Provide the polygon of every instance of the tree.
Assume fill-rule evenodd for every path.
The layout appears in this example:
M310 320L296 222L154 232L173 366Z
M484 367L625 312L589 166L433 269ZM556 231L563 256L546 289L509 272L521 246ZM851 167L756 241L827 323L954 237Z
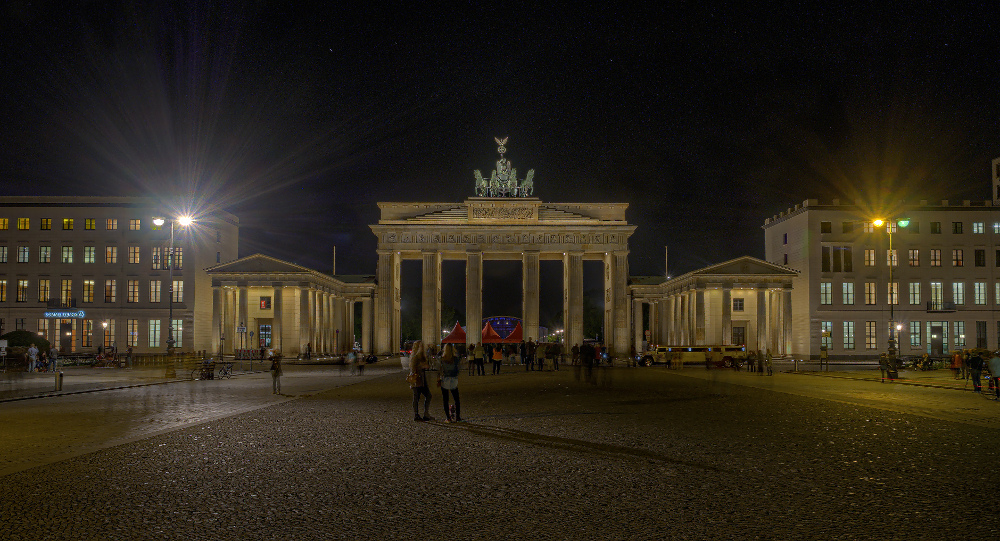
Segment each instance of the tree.
M40 351L48 351L50 348L50 342L36 333L24 330L16 330L0 336L0 339L7 340L8 347L15 348L22 347L27 349L33 343Z

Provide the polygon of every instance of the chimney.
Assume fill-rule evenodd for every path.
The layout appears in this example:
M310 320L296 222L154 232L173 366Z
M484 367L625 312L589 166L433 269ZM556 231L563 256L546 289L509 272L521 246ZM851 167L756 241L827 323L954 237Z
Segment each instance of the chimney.
M331 273L332 275L336 275L336 246L333 247L332 260L332 264Z

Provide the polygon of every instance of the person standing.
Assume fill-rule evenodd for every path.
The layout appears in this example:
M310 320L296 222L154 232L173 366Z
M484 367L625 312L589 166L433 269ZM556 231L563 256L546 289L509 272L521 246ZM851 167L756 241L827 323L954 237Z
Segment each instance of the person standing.
M524 365L526 360L527 347L525 341L522 340L517 347L518 351L520 364Z
M445 346L443 354L440 361L440 371L438 380L438 384L442 391L443 405L446 418L446 422L461 422L460 407L460 401L458 389L459 357L455 355L453 345L449 344ZM449 391L454 399L454 415L452 415L449 405Z
M973 352L969 357L969 368L971 377L973 384L973 389L975 393L981 393L981 376L983 365L983 360L978 352Z
M270 372L272 376L272 394L281 394L281 389L280 378L282 374L281 358L280 354L271 354L270 359L271 363L270 368Z
M491 360L493 365L492 370L492 375L499 375L502 363L503 357L503 345L497 344L493 349Z
M50 370L54 372L58 370L58 350L55 346L51 347L49 352L50 366Z
M412 405L414 416L414 421L430 421L428 409L431 398L431 394L427 383L426 372L429 368L429 364L421 341L416 341L413 345L410 358L410 372L407 377L412 393ZM423 416L421 417L419 413L419 398L424 395Z
M27 352L28 360L28 365L27 372L34 372L38 359L39 350L33 342L29 348Z
M988 361L988 367L991 373L991 380L995 394L994 400L1000 400L1000 351L998 351L993 353L992 357Z
M526 366L525 364L526 371L530 370L534 370L534 362L536 350L537 347L531 336L527 343L527 349Z
M477 343L473 352L473 359L475 366L475 375L485 375L485 371L484 366L486 351L482 343Z

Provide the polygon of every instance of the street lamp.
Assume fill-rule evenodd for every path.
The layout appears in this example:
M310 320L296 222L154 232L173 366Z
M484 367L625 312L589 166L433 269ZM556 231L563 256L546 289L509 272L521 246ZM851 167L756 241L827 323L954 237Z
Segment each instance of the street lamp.
M890 331L890 335L888 343L888 356L894 366L897 349L896 344L896 337L901 329L901 325L896 325L894 318L894 301L898 301L898 288L894 288L893 277L893 271L894 263L898 264L899 258L894 255L892 244L892 235L896 227L904 228L908 226L909 222L909 218L897 218L888 220L878 219L873 221L873 226L880 227L885 223L888 235L889 243L888 254L889 278L888 283L889 293L888 297L890 309L890 318L889 323Z
M175 265L174 256L174 224L177 223L184 228L194 222L191 216L181 216L170 221L170 240L168 272L168 327L167 350L168 354L172 354L175 342L173 330L172 306L173 304L173 269ZM153 223L158 227L162 227L167 220L161 217L153 217Z

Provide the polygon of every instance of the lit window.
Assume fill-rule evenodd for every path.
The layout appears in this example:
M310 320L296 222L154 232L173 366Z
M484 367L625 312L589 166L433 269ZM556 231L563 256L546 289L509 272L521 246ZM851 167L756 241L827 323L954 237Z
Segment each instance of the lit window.
M181 270L183 269L183 248L179 247L174 247L174 269Z
M874 224L871 222L864 222L863 227L863 231L866 233L873 233L874 231Z
M873 249L865 249L864 253L865 259L865 266L875 266L876 256L876 251Z
M271 296L260 296L260 310L271 310Z
M85 219L85 229L88 230L95 230L96 228L96 220L92 218L87 218L89 219Z
M38 284L38 301L43 303L47 302L50 298L50 279L39 279Z
M82 320L81 339L81 347L93 347L93 328L94 320Z
M112 264L117 262L117 246L106 246L106 263Z
M8 250L7 246L0 246L0 263L7 263L8 261Z
M917 321L909 321L909 330L910 344L911 348L916 348L920 347L922 341L921 330L921 322Z
M172 302L177 303L183 302L183 287L184 283L183 280L174 280L173 283L171 295L172 297Z
M952 290L953 294L953 303L957 305L965 305L965 295L964 282L953 282L953 286Z
M843 345L844 349L854 350L855 346L855 322L851 321L845 321L843 324L844 337L843 338Z
M140 230L141 226L141 222L140 219L130 219L129 222L129 229L133 231L135 231Z
M919 305L921 302L921 287L919 282L909 282L909 304L914 305Z
M28 246L18 246L18 263L28 263L30 256L30 250Z
M116 324L115 320L111 319L105 322L109 324L104 328L104 346L108 347L115 342L116 328ZM103 328L103 322L102 325Z
M963 249L953 249L953 267L960 267L964 266Z
M105 303L112 303L116 302L116 280L112 279L106 279L105 282Z
M39 263L50 263L51 259L51 246L39 246Z
M887 266L898 266L898 257L897 250L893 249L894 250L887 250L886 253Z
M127 302L131 303L135 303L139 302L139 280L127 280Z
M842 284L843 302L844 305L853 305L855 302L855 291L853 282L845 282Z
M41 230L51 230L52 220L53 219L47 218L42 218L40 221L40 226Z
M127 336L126 340L128 346L137 347L138 345L138 319L129 319L126 321L127 325Z
M943 304L943 282L930 282L931 304L936 309L940 309Z
M832 304L832 283L828 282L820 282L820 305L828 305Z
M72 280L68 279L62 279L61 282L61 292L60 300L63 307L68 307L72 305Z
M129 256L129 264L136 264L140 263L140 246L128 246Z
M975 234L983 234L985 229L984 227L984 223L982 222L974 222L972 225L972 233Z
M974 305L983 305L987 304L987 291L985 282L975 282L974 285Z
M9 222L8 218L0 218L0 230L8 230L9 226Z
M109 230L117 230L117 219L111 218L110 218L106 220L106 229Z
M875 282L865 282L865 305L876 305L876 293L877 291Z
M92 246L84 246L84 264L91 264L96 263L96 247Z
M30 229L30 219L28 218L18 218L18 230L26 230Z
M965 322L961 321L953 322L954 334L954 345L960 347L966 346L965 327Z
M29 280L17 280L16 302L27 302L27 298L29 285Z
M898 282L892 282L888 284L888 303L894 305L899 305L898 292Z
M919 267L919 249L908 249L908 259L910 267Z
M930 249L930 267L941 267L941 249Z
M0 302L7 302L7 279L0 279Z
M151 259L152 263L152 270L164 270L162 254L163 251L161 247L152 247L152 255Z
M866 341L866 349L871 350L877 349L877 340L876 321L866 321L865 323Z
M157 303L161 302L161 281L157 280L151 280L150 283L149 302L153 303Z
M173 334L174 342L180 348L183 343L183 320L179 319L173 319L171 326Z
M70 218L64 218L63 221L63 230L73 230L74 228L74 219Z
M70 246L62 246L62 255L61 259L62 263L73 263L73 248Z
M821 324L821 347L826 347L828 351L832 346L832 322L828 321L822 321Z
M160 328L161 320L148 320L148 347L155 348L160 346Z
M94 301L95 289L96 285L94 280L84 280L83 285L83 303L93 303Z

